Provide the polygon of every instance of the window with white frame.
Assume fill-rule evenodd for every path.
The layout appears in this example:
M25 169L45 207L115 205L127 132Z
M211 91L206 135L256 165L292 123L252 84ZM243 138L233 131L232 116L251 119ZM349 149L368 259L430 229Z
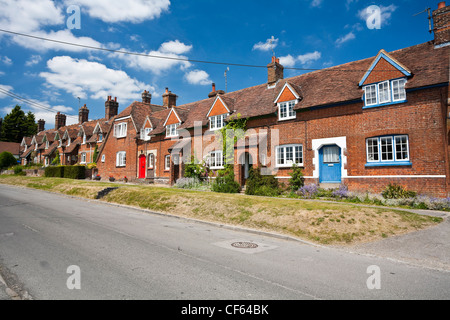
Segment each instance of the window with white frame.
M114 127L114 136L117 138L121 138L126 137L127 133L127 123L119 123L121 124L116 124Z
M102 133L98 133L98 141L99 143L103 141L103 134Z
M177 127L178 129L179 124L174 124L170 125L167 125L166 128L166 137L176 137L178 136L178 132Z
M103 154L101 158L101 162L104 163L105 161L105 154Z
M170 170L171 161L171 157L170 155L166 155L165 158L165 168L166 172L168 170Z
M116 166L119 167L125 167L126 165L126 152L122 151L116 154Z
M86 153L84 152L85 153L81 153L80 158L80 162L81 164L85 164L86 162Z
M141 140L148 141L150 140L150 136L149 135L152 130L152 128L142 128L140 132L140 136Z
M209 165L210 169L223 169L224 167L224 160L223 151L213 151L209 153Z
M404 102L406 99L406 89L405 91L406 78L385 81L375 84L368 85L363 88L364 92L364 97L365 107L381 105L396 102Z
M392 81L392 100L395 101L393 102L406 100L406 93L405 89L406 79L398 79Z
M83 137L82 144L86 144L86 134L83 134Z
M225 121L224 121L227 115L228 114L222 114L224 115L219 115L210 117L210 130L212 131L222 129L225 125Z
M296 116L296 114L294 110L294 105L295 107L296 102L294 99L293 101L283 102L278 103L279 115L279 120L283 120L294 119Z
M385 136L369 138L366 140L367 158L367 163L387 163L404 162L408 162L410 158L409 155L409 140L407 135L395 135L393 136Z
M278 146L276 149L276 167L290 167L294 164L301 166L303 165L303 145L286 145L284 146Z
M49 141L46 141L45 148L46 149L50 148L49 147Z
M147 164L148 162L148 168L153 169L154 167L155 162L155 158L153 153L152 153L148 155L148 159Z

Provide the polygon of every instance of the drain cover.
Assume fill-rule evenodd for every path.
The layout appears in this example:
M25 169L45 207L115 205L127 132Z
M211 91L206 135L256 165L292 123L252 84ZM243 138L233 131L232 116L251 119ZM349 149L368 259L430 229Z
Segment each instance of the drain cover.
M230 244L234 247L236 248L245 249L251 249L258 248L258 245L254 243L250 242L235 242Z

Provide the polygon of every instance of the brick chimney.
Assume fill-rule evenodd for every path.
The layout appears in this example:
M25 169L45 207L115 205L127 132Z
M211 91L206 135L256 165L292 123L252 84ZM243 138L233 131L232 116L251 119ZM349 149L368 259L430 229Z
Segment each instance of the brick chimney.
M37 123L38 125L38 133L44 131L45 131L45 120L41 119L40 120L39 119Z
M86 103L84 106L79 109L79 124L81 124L88 121L89 115L89 110L86 106Z
M108 96L107 100L105 103L105 119L108 120L117 115L118 113L119 104L117 101L117 97L114 98L114 100L112 100L112 96Z
M147 91L145 90L142 94L142 102L146 104L151 104L152 95Z
M163 99L163 106L167 108L170 108L176 106L176 104L177 96L166 88L166 90L164 94L162 95Z
M66 115L62 114L59 112L58 112L55 117L55 130L57 130L62 127L66 126Z
M212 83L212 92L207 95L209 96L207 97L212 98L218 95L224 94L226 93L222 90L217 90L216 92L216 88L215 83Z
M267 65L268 71L268 85L270 86L275 85L278 81L283 79L284 77L284 68L279 62L279 58L273 57L272 56L272 61L271 63Z
M440 2L438 5L438 9L434 11L432 15L433 19L434 31L434 45L438 47L450 45L450 6L446 6L446 2Z

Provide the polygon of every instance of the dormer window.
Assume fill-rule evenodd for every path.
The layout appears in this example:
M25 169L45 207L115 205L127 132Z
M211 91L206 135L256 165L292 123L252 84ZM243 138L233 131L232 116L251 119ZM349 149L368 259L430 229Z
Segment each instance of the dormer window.
M405 88L406 80L405 78L399 79L384 81L379 83L368 85L364 87L364 95L365 107L371 107L384 105L394 103L401 103L406 101L406 93Z
M150 140L151 137L149 135L152 130L152 128L142 128L140 132L140 136L141 140L147 141L151 141Z
M71 138L69 137L68 139L67 146L70 146L71 142Z
M126 137L127 133L127 123L119 123L121 124L116 124L114 128L114 136L117 138L121 138Z
M86 144L86 136L87 135L83 134L83 140L82 144Z
M48 149L49 147L49 142L47 141L46 140L45 149Z
M103 141L103 135L104 134L100 133L98 135L98 141L99 143Z
M210 130L213 131L222 129L225 125L225 119L227 115L228 114L222 114L224 115L219 115L210 117Z
M178 132L177 127L178 129L179 124L174 124L170 125L167 125L166 128L166 137L176 137L178 136Z
M285 120L294 119L296 118L296 114L294 110L294 105L295 107L296 101L294 100L292 101L282 102L278 103L278 106L279 120Z

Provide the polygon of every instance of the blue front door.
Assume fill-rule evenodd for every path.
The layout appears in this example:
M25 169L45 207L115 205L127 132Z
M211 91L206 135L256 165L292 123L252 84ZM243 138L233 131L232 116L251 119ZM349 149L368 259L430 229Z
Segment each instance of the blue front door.
M319 151L320 175L320 183L341 183L341 149L336 145L331 145L322 147Z

